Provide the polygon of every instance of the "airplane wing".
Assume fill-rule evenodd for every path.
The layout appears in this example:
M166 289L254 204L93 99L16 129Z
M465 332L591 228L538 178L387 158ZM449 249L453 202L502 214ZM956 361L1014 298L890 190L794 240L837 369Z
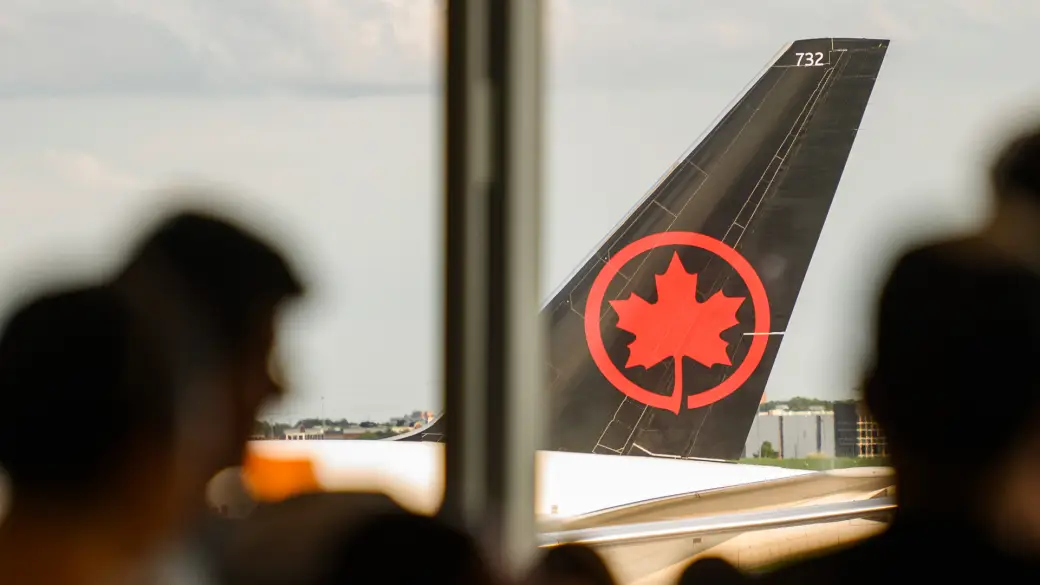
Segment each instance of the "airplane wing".
M644 544L656 540L727 535L864 518L886 519L896 508L895 498L880 498L857 501L795 507L772 510L716 515L703 517L629 524L544 533L539 534L539 546L549 547L567 543L577 543L595 546L634 544Z
M573 532L578 530L611 526L639 524L677 519L729 514L750 511L838 501L848 501L889 494L895 482L893 469L886 467L860 467L808 473L668 496L639 501L567 517L542 527L547 532Z
M539 535L541 547L551 547L566 543L581 543L592 547L604 557L618 582L628 585L662 585L676 583L684 568L699 556L721 557L745 571L756 571L787 562L806 554L815 554L834 547L848 546L852 542L878 534L886 528L896 504L890 497L864 500L788 507L777 509L648 522L544 533Z

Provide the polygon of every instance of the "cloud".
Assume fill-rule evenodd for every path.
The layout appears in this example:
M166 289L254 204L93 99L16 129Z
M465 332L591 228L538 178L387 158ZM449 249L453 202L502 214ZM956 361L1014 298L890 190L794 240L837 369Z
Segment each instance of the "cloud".
M886 2L876 0L866 4L869 22L879 30L884 36L897 39L901 42L916 42L919 38L920 30L903 15L896 13Z
M753 39L756 33L756 27L752 25L733 20L721 20L708 23L708 35L721 47L728 48L735 48L746 44Z
M140 188L143 184L138 179L107 164L96 157L86 153L51 149L47 151L44 156L49 165L55 170L66 180L71 182L78 187L94 191L108 191L125 192Z
M35 0L0 0L0 95L136 92L170 93L287 91L347 95L426 90L438 80L444 0L89 0L64 0L60 3ZM737 66L745 78L751 58L758 61L792 38L833 35L890 37L905 47L925 48L958 58L991 41L993 33L1024 36L1040 10L1035 0L1003 0L998 4L981 0L849 0L764 2L760 0L546 0L549 29L551 82L559 84L629 87L635 85L695 85L701 82L688 73L692 62L706 75L725 75L726 67Z
M0 38L0 93L32 93L176 91L252 91L282 88L316 88L328 91L357 92L428 85L433 79L440 5L434 0L197 0L67 0L60 3L39 3L20 0L0 0L0 19L10 30Z

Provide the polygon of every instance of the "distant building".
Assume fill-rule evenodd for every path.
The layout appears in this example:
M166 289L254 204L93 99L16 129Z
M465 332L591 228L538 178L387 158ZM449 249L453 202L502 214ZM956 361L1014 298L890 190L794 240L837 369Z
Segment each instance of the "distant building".
M835 404L834 408L836 419L837 448L838 456L867 458L888 456L887 442L882 434L879 426L861 402L843 402Z
M358 439L364 435L380 430L379 428L371 427L352 426L343 428L329 429L325 431L324 440L351 440Z
M761 456L762 447L766 442L780 458L833 457L865 458L872 457L888 457L887 445L876 422L870 417L860 402L836 402L832 411L819 406L810 407L808 411L792 411L782 405L771 411L759 413L754 419L745 445L744 457Z
M322 426L315 428L308 428L290 429L285 431L284 436L285 440L321 440L325 438L325 430Z
M812 456L836 457L836 449L834 413L827 411L792 411L780 409L757 414L753 422L745 446L745 457L754 457L760 454L763 444L768 443L780 458L804 458Z
M420 411L416 410L401 418L396 418L391 420L391 425L393 426L417 428L415 425L423 426L431 422L435 418L435 414L430 411Z

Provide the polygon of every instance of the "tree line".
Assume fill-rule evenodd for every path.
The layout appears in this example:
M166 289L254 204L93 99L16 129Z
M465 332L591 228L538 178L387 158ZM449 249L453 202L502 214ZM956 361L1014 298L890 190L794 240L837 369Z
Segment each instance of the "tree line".
M795 411L806 411L813 407L822 407L826 410L832 410L835 404L854 402L854 400L847 400L831 401L819 399L803 397L794 397L787 400L769 401L762 403L759 408L759 412L765 412L777 409L778 407L785 406L790 410Z

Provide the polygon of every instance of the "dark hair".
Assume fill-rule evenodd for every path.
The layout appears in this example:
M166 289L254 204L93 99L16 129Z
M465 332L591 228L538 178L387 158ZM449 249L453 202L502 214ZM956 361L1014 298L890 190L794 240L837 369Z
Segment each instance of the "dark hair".
M123 299L109 287L93 286L52 291L33 298L10 314L0 337L0 391L3 397L3 422L0 426L0 465L8 474L17 499L21 497L82 502L108 491L110 479L126 466L132 451L166 445L172 448L173 410L165 364L150 333Z
M470 535L449 525L440 519L404 512L386 512L373 515L347 530L339 546L334 568L318 582L322 585L353 583L412 584L419 580L430 585L449 584L491 585L495 580L478 544ZM402 561L396 566L386 564L395 557Z
M999 197L1014 196L1023 196L1040 201L1040 128L1033 128L1028 131L1017 135L1000 150L990 169L990 181L995 192Z
M612 585L616 582L611 572L600 555L588 546L570 543L549 548L535 567L532 582L537 583L547 580L554 581L579 582L591 585Z
M685 568L678 581L678 585L699 585L703 584L722 585L729 583L743 583L751 580L737 568L724 559L717 557L707 557L695 561Z
M282 301L303 294L304 287L284 256L270 244L227 220L199 212L185 211L176 214L160 223L140 244L119 279L142 269L152 276L163 271L186 296L191 311L201 317L218 352L239 353L254 335L254 318L272 310Z
M1040 409L1040 275L980 249L981 243L953 243L921 247L901 256L888 278L878 303L873 367L864 390L865 402L888 439L894 460L906 458L923 467L970 461L978 469L997 464L1019 438L1030 429ZM966 432L971 432L968 440L959 439Z

